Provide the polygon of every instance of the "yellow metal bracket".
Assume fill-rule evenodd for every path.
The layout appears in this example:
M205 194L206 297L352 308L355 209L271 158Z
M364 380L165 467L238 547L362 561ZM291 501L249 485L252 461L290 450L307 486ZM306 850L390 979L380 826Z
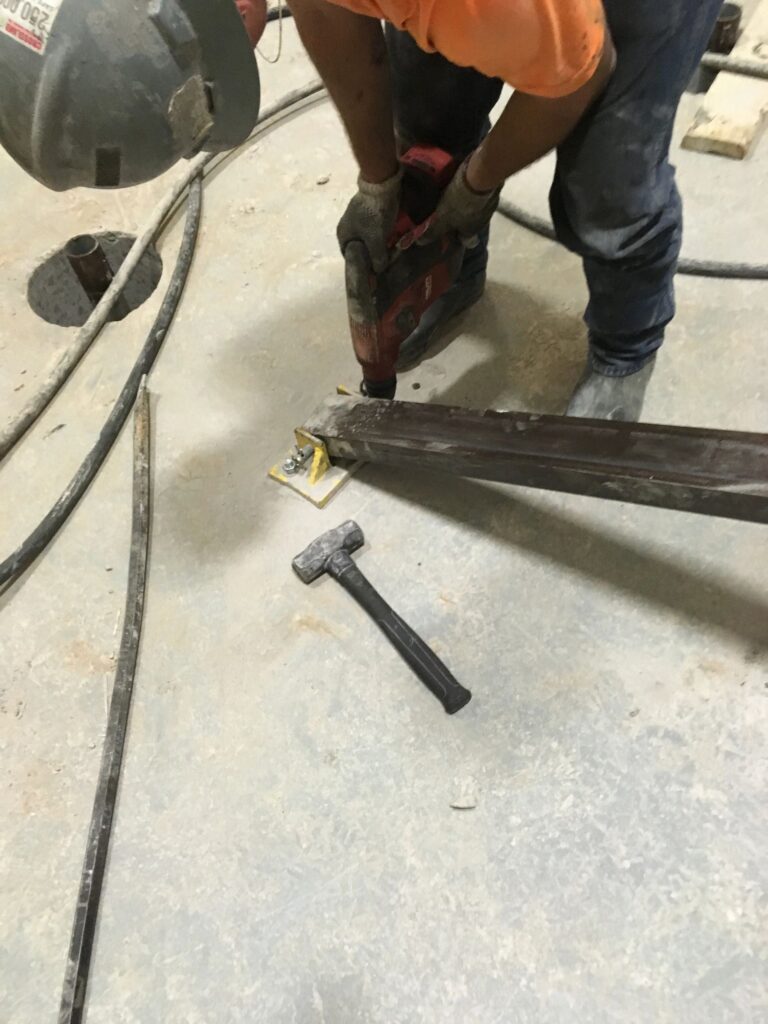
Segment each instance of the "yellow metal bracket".
M323 441L302 428L296 428L294 432L296 443L294 448L269 469L269 477L306 498L319 508L324 508L335 494L342 488L352 474L362 463L348 461L332 463ZM349 395L349 390L339 386L337 393Z
M331 463L326 446L322 440L300 428L296 428L294 432L299 452L310 446L314 451L309 461L308 481L310 486L317 486L331 468Z

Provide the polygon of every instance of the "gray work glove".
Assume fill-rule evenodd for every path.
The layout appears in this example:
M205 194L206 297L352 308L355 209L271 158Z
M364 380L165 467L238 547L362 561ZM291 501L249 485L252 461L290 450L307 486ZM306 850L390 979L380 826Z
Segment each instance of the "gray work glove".
M358 241L363 243L370 257L374 272L384 271L390 260L391 254L388 247L388 241L392 235L400 208L402 176L402 168L397 173L383 182L374 184L359 177L357 192L350 202L338 225L337 236L342 253L349 242Z
M501 187L487 192L477 192L470 187L466 179L466 171L469 160L469 156L459 168L441 198L429 228L416 244L427 245L453 230L467 248L474 248L478 243L480 233L486 228L498 206Z

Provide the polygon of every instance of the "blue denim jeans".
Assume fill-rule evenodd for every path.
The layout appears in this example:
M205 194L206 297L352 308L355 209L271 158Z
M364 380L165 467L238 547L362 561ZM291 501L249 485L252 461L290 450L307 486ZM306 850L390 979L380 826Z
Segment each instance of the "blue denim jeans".
M602 373L620 376L639 370L662 344L665 328L675 313L673 281L681 245L682 207L668 153L678 102L703 53L721 5L721 0L603 0L617 52L617 68L606 91L559 149L549 203L558 240L582 258L590 297L585 316L593 362ZM437 54L423 54L409 36L388 26L387 37L393 73L396 128L403 142L437 145L462 157L473 150L488 130L488 114L500 96L502 84L472 69L458 68ZM487 237L484 245L467 254L462 277L482 271L487 260Z

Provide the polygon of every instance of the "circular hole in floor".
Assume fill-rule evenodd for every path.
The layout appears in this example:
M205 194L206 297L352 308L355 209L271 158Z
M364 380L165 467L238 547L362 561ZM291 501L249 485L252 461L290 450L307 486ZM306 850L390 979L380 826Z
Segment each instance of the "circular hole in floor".
M103 232L92 235L82 235L71 239L39 265L32 274L28 284L27 295L30 308L46 322L63 327L81 327L93 311L94 302L71 265L70 258L89 259L94 253L94 245L100 246L112 274L116 274L134 243L135 237L129 234L114 232ZM146 251L123 291L122 301L117 302L109 318L114 321L121 320L143 304L154 292L162 276L163 262L157 250L153 244Z

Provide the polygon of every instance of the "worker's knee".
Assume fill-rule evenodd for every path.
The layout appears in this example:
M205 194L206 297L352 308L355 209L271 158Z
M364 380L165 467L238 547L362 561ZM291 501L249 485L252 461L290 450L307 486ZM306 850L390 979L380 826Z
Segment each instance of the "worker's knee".
M550 206L557 235L563 244L581 255L611 260L628 259L655 254L674 244L679 235L682 215L680 199L668 153L675 105L658 105L653 112L638 107L607 110L561 148L550 196Z
M550 195L550 206L557 236L566 247L582 256L614 261L641 262L663 258L669 251L671 258L676 258L680 239L682 215L680 199L670 168L670 175L661 175L635 188L618 188L613 184L600 188L596 183L586 182L576 188L572 181L566 188L557 177Z

